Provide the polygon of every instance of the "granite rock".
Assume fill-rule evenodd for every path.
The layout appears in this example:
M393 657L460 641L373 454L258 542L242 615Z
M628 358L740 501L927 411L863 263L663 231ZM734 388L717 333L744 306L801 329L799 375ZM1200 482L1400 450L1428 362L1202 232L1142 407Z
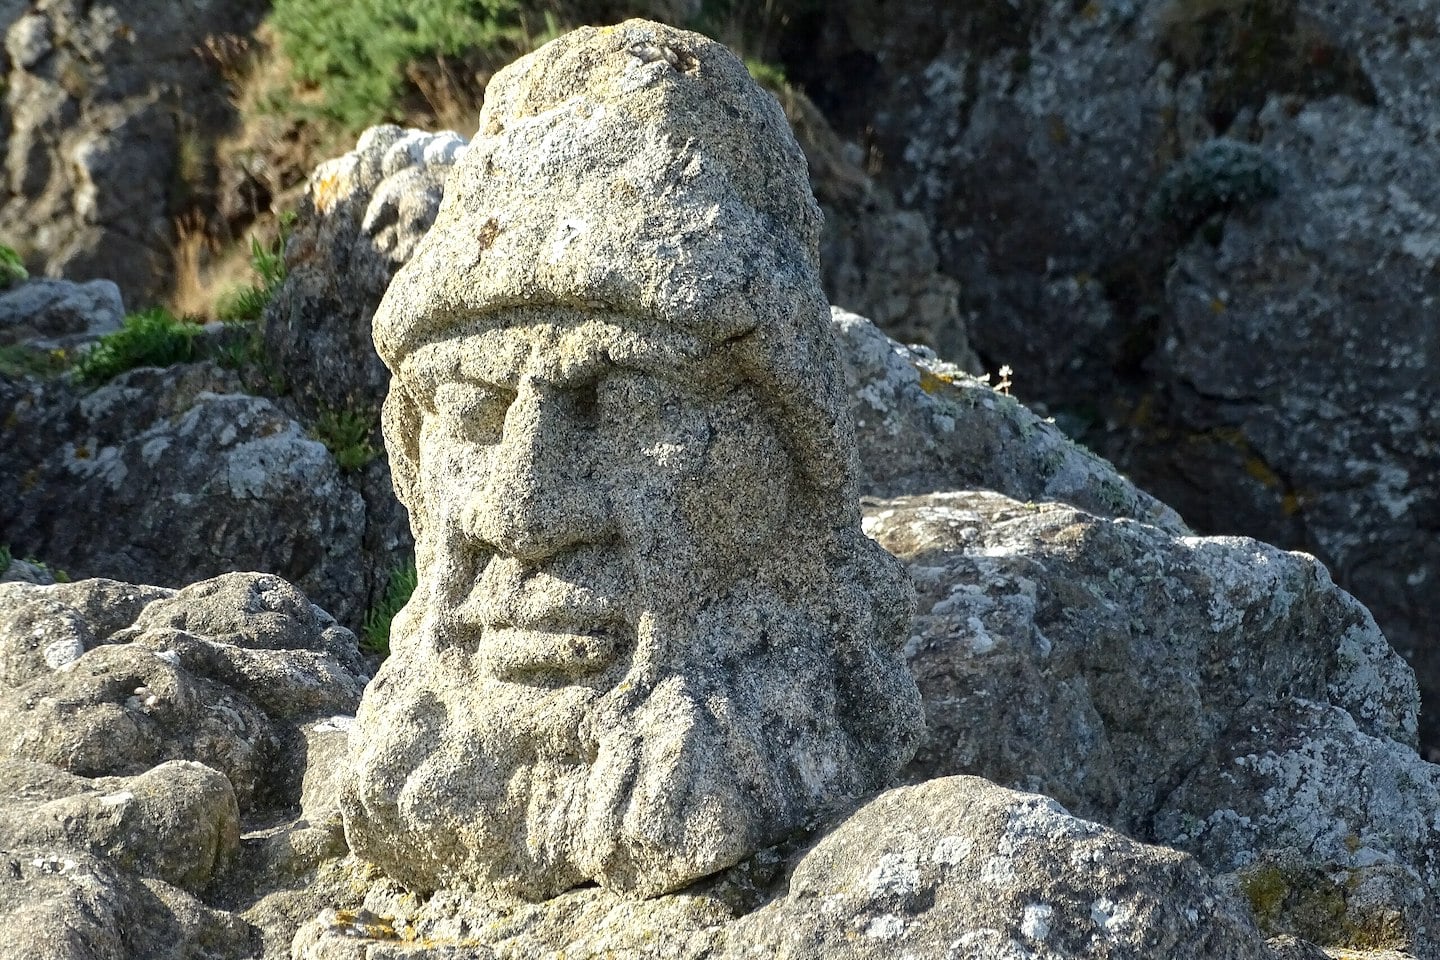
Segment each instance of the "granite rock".
M758 889L739 878L648 901L628 901L609 891L582 888L541 904L502 908L462 892L442 892L424 899L382 882L372 885L363 903L329 912L302 928L295 942L295 960L350 960L363 957L487 958L624 956L644 960L841 957L852 958L1095 958L1224 958L1269 960L1306 954L1272 952L1245 910L1183 853L1137 842L1111 830L1070 816L1052 799L1003 789L976 777L952 777L884 792L837 822L827 823L819 840L746 865Z
M1125 519L1104 519L1058 504L1022 504L988 492L925 495L873 503L867 507L867 531L907 563L919 590L919 606L906 650L926 702L928 735L907 775L916 780L968 772L1057 798L1075 812L1139 838L1188 850L1250 898L1271 933L1292 933L1329 945L1411 948L1421 956L1434 952L1440 853L1430 826L1440 818L1440 771L1415 753L1418 698L1412 671L1387 643L1364 607L1335 585L1315 559L1242 538L1189 538Z
M357 624L368 606L365 573L350 558L362 552L366 529L366 506L325 448L270 400L247 395L234 374L207 363L133 370L86 394L64 381L34 382L12 392L10 404L0 408L0 524L16 554L37 556L77 577L97 576L175 586L236 570L270 571L287 577L347 622Z
M43 586L21 583L0 584L0 756L51 764L79 777L138 776L169 760L196 760L226 775L242 812L254 806L292 803L299 799L303 766L296 769L299 723L312 717L353 711L366 677L352 636L287 583L271 575L231 574L177 591L97 580Z
M195 199L215 190L213 142L234 119L234 108L217 64L203 55L207 41L250 33L265 9L261 3L203 3L133 2L120 7L81 0L40 0L32 4L0 6L0 28L5 34L5 97L0 112L0 139L4 148L5 201L0 204L0 236L22 253L33 273L78 280L113 279L129 303L154 303L172 283L175 220L193 209Z

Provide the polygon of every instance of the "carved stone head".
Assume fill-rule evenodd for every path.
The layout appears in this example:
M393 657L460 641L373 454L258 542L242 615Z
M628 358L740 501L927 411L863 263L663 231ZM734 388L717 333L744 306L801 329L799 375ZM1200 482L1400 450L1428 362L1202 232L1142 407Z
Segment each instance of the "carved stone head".
M375 341L394 377L383 420L396 483L415 530L421 586L392 631L392 654L365 695L353 739L353 778L342 801L351 848L396 878L423 888L467 886L536 899L591 880L639 896L661 894L740 861L833 805L881 786L915 750L921 719L918 695L899 651L909 617L910 590L899 565L860 532L853 442L816 261L820 215L809 190L805 164L778 105L721 44L657 24L633 21L565 35L493 78L475 142L450 177L437 223L396 278L375 317Z

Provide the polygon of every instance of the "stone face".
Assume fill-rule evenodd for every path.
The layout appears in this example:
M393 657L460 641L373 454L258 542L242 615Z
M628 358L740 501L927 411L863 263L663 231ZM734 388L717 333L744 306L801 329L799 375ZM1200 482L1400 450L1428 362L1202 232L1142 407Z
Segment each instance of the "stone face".
M1413 676L1357 601L1336 587L1315 559L1240 538L1183 538L1141 523L1103 519L1057 504L1025 504L976 491L903 498L869 504L865 529L908 564L920 596L907 653L926 701L928 735L908 773L914 779L969 772L1055 797L1077 812L1134 836L1187 850L1251 898L1271 933L1293 933L1321 943L1413 948L1421 956L1433 952L1440 853L1431 825L1440 817L1440 770L1415 754L1418 696Z
M352 779L341 799L351 848L392 876L423 888L465 883L519 897L546 897L589 880L637 896L658 895L738 862L831 806L883 784L908 757L918 736L919 702L896 649L909 601L898 567L860 533L852 431L815 261L820 217L780 109L726 49L699 36L633 20L614 28L579 30L522 59L492 80L478 138L451 173L436 224L395 279L375 319L375 342L395 375L384 418L393 471L416 535L420 586L392 635L392 654L366 696L352 738Z

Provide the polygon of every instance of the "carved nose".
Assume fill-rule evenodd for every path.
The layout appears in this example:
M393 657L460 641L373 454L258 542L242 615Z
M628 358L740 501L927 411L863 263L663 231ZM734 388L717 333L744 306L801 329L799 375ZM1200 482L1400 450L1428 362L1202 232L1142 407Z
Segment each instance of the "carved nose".
M527 561L540 560L584 543L599 542L610 535L605 495L593 476L593 425L578 413L569 391L524 382L506 415L501 441L491 450L491 468L484 483L466 506L463 519L466 530L491 552Z

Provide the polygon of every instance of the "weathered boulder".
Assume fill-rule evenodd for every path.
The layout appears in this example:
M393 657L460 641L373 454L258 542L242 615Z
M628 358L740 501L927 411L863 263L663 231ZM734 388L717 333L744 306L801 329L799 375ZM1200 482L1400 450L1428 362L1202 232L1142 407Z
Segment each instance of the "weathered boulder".
M939 490L990 489L1021 501L1060 501L1100 515L1136 518L1175 532L1186 532L1176 512L1132 484L1109 463L1070 440L1051 422L1043 420L1019 402L922 348L901 346L863 317L832 307L832 330L839 341L859 449L862 491L870 497L891 497Z
M1180 537L1144 524L1098 517L1056 504L1023 504L989 493L951 493L874 502L867 507L867 531L908 564L920 594L907 652L926 702L927 736L908 775L917 780L964 771L1055 797L1078 813L1140 838L1189 850L1247 894L1271 929L1334 945L1411 947L1422 956L1435 951L1440 853L1432 825L1440 820L1440 770L1415 754L1417 695L1413 676L1357 601L1337 588L1316 560L1245 539Z
M303 771L299 723L317 716L352 712L366 679L353 637L279 577L232 573L179 591L93 580L47 586L18 583L0 584L0 756L50 764L81 777L136 776L170 760L196 760L226 775L242 812L258 805L285 805L299 801Z
M239 848L239 811L232 786L223 774L194 761L168 761L133 777L78 778L50 765L25 761L0 760L0 850L52 845L106 857L115 866L198 894Z
M377 355L371 337L371 322L376 306L394 274L435 220L448 172L465 150L465 141L452 133L433 134L387 125L366 130L353 151L319 165L310 176L286 255L288 275L268 305L263 320L266 355L291 387L295 400L312 415L323 410L379 410L390 376Z
M207 363L163 369L138 368L86 394L61 381L33 384L13 394L13 405L0 410L0 526L15 553L39 556L76 577L95 576L176 586L235 570L263 570L284 575L350 623L358 624L367 606L366 572L351 559L362 551L366 529L364 504L325 448L270 400L246 395L235 375Z
M1429 4L1309 0L1135 3L982 2L936 9L847 0L819 18L804 78L845 137L867 137L882 158L876 178L932 229L942 271L958 280L969 340L987 362L1014 366L1021 394L1085 433L1083 438L1205 533L1240 533L1317 554L1372 611L1394 644L1415 664L1425 696L1421 741L1440 743L1440 646L1433 641L1440 553L1436 546L1440 438L1431 412L1440 394L1440 343L1433 323L1440 195L1427 173L1440 160L1433 63L1440 52Z
M348 960L361 957L515 958L539 956L664 958L952 957L985 960L1003 957L1088 958L1264 958L1299 955L1272 952L1243 908L1228 898L1191 858L1177 851L1144 845L1108 829L1070 816L1049 798L1009 791L977 778L954 777L885 792L828 829L820 840L789 854L773 851L743 866L751 872L659 900L628 902L605 890L576 890L541 905L502 906L465 894L438 894L427 901L380 882L371 887L363 905L331 912L302 928L295 942L295 960Z
M240 918L209 908L185 892L160 881L141 879L96 855L60 846L13 847L0 852L0 923L6 934L0 941L0 959L9 960L189 960L199 957L234 960L253 957L251 930Z
M216 63L202 55L208 40L250 33L266 6L257 2L181 5L164 2L134 2L121 7L82 0L40 0L28 5L7 4L0 11L0 30L5 31L5 99L0 114L0 138L4 143L5 200L0 206L0 238L18 249L36 272L76 279L113 279L131 303L153 303L170 285L176 218L187 211L192 197L214 189L213 140L233 118L234 109Z
M23 283L0 292L0 347L22 345L34 350L69 350L119 329L124 318L124 309L118 287L110 280L96 280L85 283L42 279Z

